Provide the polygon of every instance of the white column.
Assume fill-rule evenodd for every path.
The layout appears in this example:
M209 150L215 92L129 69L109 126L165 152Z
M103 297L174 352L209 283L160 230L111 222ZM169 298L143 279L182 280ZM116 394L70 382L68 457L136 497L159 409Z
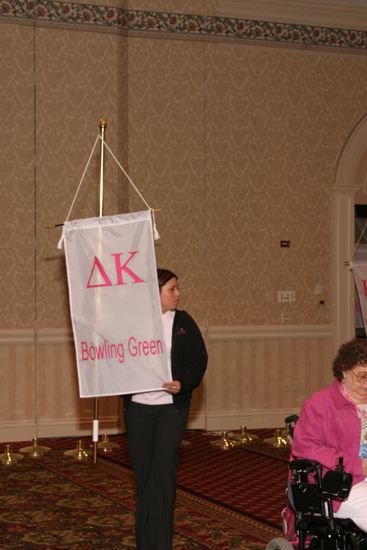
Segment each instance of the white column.
M333 188L333 218L332 222L333 232L332 260L333 272L333 322L335 329L335 351L343 343L351 339L355 336L355 300L354 281L352 272L348 264L352 259L355 245L354 228L354 214L355 194L358 189L350 186L343 188L339 186Z

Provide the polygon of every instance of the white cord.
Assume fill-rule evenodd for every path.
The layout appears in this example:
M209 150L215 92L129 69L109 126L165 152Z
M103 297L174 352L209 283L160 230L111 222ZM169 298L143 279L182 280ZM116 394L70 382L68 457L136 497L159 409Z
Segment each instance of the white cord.
M103 143L115 161L134 189L140 197L146 206L151 212L153 225L154 240L159 240L160 238L158 231L156 227L155 216L154 209L151 208L138 189L128 174L104 140L103 139ZM74 197L64 223L67 223L68 221L78 195L86 173L88 169L95 149L99 138L102 140L101 135L97 135L96 139L84 170L80 181L78 186ZM63 234L57 244L57 249L62 249L63 245Z
M112 151L106 143L105 142L105 146L115 161L134 189L140 197L150 211L152 216L153 228L154 236L154 240L159 240L160 238L158 231L156 227L155 216L154 209L150 207L126 171L116 157Z
M99 138L101 137L98 135L95 141L91 152L84 170L80 181L78 186L74 197L64 223L68 223L69 217L73 208L77 197L84 179L86 173L90 164L93 154ZM62 249L63 245L63 234L58 242L57 247L58 249Z
M144 198L123 167L120 163L107 144L105 142L105 146L110 153L113 158L130 183L143 201L149 210L153 210L145 200Z

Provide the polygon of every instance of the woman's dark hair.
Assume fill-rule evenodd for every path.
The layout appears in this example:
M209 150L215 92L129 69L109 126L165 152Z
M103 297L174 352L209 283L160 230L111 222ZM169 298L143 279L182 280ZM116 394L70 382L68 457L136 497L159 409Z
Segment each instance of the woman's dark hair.
M357 365L367 365L367 339L354 339L340 346L336 357L333 362L333 368L332 368L334 376L337 380L342 380L344 372L354 369Z
M178 278L176 274L171 271L167 269L162 268L158 268L157 270L158 280L159 290L170 280L173 278Z

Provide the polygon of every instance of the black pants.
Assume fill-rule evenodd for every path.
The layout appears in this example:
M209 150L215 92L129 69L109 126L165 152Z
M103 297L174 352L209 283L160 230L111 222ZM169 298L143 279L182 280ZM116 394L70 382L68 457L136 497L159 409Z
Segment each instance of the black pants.
M125 423L127 430L129 450L135 476L137 498L136 521L136 534L137 550L171 550L173 533L173 514L176 492L176 471L179 455L179 449L187 424L188 408L177 411L173 405L147 405L131 402L125 411Z

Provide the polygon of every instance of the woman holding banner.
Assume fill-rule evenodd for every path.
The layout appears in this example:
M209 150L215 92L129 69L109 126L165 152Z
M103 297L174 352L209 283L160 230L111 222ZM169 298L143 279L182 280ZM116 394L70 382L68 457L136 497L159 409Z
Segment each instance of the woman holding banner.
M176 491L176 469L178 462L180 445L186 429L190 403L193 390L199 385L207 367L207 354L204 342L197 324L187 312L177 309L180 296L177 277L174 273L166 269L158 269L158 277L165 344L171 364L172 381L164 382L162 391L149 392L124 396L124 409L129 449L135 475L137 498L136 521L136 534L137 550L171 550L173 534L173 514Z

